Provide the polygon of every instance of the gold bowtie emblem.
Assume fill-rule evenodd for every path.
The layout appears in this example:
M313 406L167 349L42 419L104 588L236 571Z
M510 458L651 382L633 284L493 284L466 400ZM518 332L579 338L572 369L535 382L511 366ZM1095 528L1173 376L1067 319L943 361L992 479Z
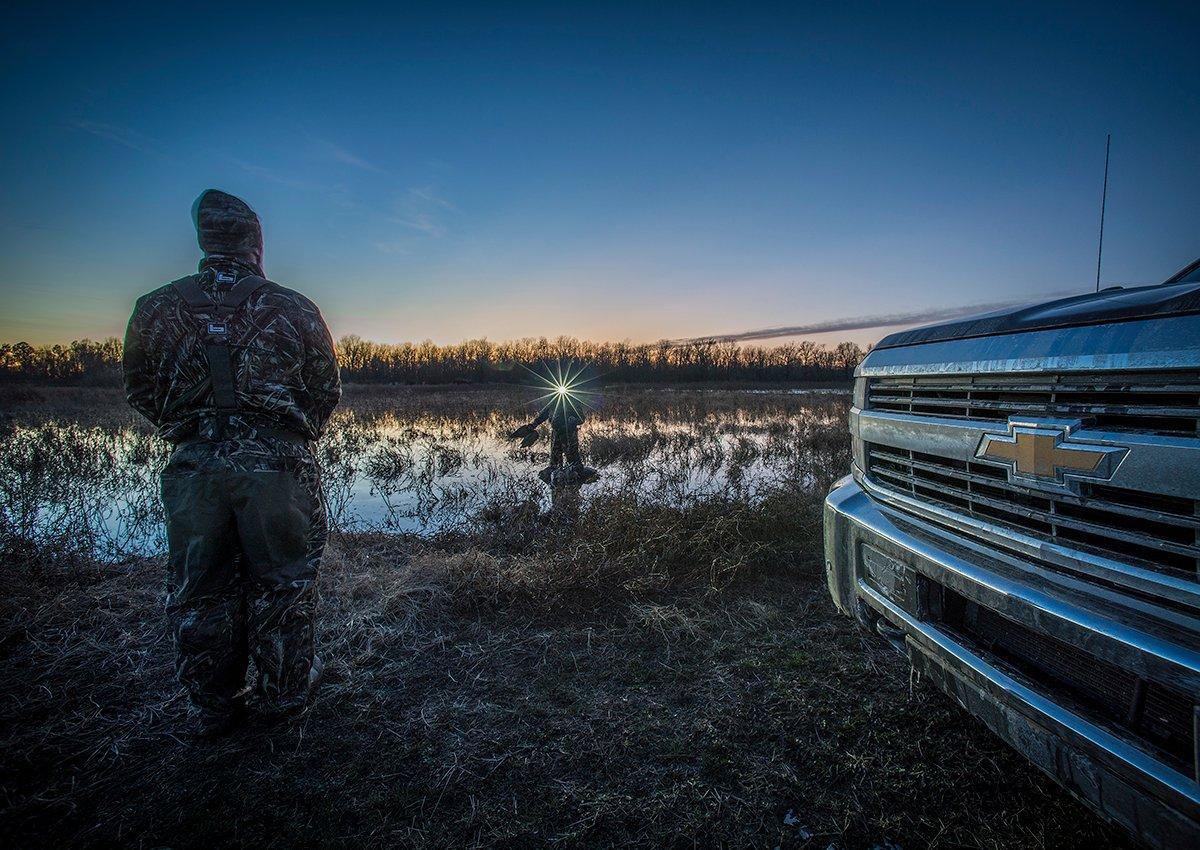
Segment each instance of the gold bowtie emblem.
M1112 477L1117 465L1127 452L1126 448L1074 442L1070 439L1074 424L1027 422L1010 422L1008 433L984 435L976 453L976 458L1008 467L1011 478L1034 479L1064 483L1068 477L1077 479L1106 480Z

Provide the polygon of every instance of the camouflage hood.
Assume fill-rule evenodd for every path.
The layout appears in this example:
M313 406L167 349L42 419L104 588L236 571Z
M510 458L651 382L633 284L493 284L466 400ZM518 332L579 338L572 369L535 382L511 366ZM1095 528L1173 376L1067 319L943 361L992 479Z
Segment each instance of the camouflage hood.
M261 226L258 217L247 204L235 196L210 188L198 197L192 208L192 217L197 230L198 242L205 256L200 268L223 262L233 262L262 277L263 242Z

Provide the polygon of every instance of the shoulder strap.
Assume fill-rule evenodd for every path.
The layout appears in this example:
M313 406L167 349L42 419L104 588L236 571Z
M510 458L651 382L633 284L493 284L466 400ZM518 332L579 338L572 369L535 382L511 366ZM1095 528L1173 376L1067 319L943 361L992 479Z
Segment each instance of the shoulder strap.
M261 276L247 275L236 282L234 286L215 299L200 286L201 274L184 277L172 282L172 286L191 309L214 308L230 312L244 304L253 293L264 286L273 284Z
M239 279L228 292L222 294L221 302L228 310L233 310L245 303L251 295L259 289L271 283L266 279L259 276L249 275Z
M199 285L201 275L197 274L184 277L173 281L171 285L190 308L198 308L211 305L212 301Z

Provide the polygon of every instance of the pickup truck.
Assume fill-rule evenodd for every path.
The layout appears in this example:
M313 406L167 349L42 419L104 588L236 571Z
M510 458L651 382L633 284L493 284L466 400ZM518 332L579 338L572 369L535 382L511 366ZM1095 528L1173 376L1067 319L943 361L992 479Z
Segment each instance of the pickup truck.
M1079 799L1153 848L1200 848L1200 259L1159 285L1119 288L892 334L874 348L856 371L850 421L853 450L852 473L835 484L825 502L824 529L828 587L837 608L905 653L913 667Z

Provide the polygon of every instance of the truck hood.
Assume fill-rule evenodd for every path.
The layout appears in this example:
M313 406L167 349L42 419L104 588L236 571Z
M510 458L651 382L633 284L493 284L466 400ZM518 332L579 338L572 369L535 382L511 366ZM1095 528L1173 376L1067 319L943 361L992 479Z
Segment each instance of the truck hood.
M1129 288L1111 288L1098 292L1000 310L980 315L898 332L887 336L876 345L878 350L947 340L1094 324L1104 324L1200 312L1200 282L1167 283Z

